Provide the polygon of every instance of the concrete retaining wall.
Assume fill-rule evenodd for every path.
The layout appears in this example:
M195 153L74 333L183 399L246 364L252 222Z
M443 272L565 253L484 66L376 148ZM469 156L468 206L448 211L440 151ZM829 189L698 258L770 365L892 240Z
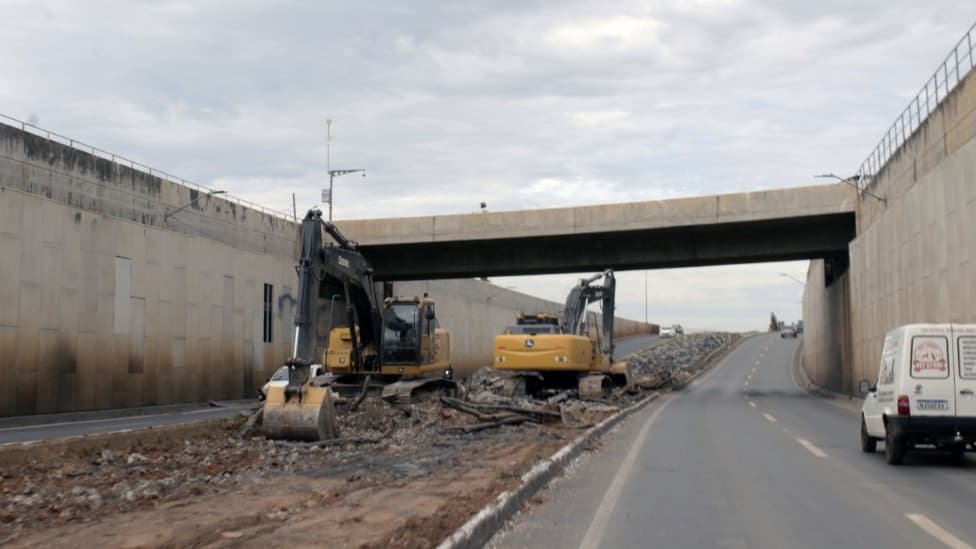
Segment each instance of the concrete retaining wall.
M296 224L217 197L204 197L194 206L164 220L164 214L192 201L197 191L0 124L0 416L109 408L248 397L292 352ZM473 279L396 284L399 295L416 295L428 291L437 301L441 324L451 329L456 367L462 373L490 363L492 338L522 310L560 311L562 306ZM618 319L621 334L633 332L639 324ZM272 288L271 302L265 307L265 284Z
M851 388L848 368L850 364L850 343L849 276L846 274L840 277L829 286L825 284L825 265L823 260L812 260L809 266L803 304L804 334L803 354L806 373L811 380L818 385L838 392L847 391Z
M857 205L858 235L850 246L850 293L851 359L847 371L834 362L836 356L822 350L836 342L834 335L809 333L803 359L809 375L816 380L818 373L833 369L845 378L840 388L849 392L861 378L876 378L884 333L900 325L918 322L976 322L976 199L976 82L976 73L970 73L876 175L868 190L888 198L887 205L863 195ZM804 313L825 309L822 314L837 318L841 306L834 297L817 290L815 269L811 269L804 301Z

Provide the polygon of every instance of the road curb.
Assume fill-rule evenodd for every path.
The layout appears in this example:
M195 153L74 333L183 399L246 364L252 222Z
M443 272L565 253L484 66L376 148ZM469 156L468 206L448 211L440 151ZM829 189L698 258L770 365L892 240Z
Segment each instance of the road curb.
M863 403L863 399L855 396L836 392L825 388L818 385L809 378L803 367L802 352L804 342L801 340L795 351L791 366L791 374L794 374L794 380L800 388L810 394L824 399L840 407L860 412Z
M604 434L623 419L640 410L659 397L661 393L655 392L630 407L621 410L588 430L548 458L535 465L532 469L522 475L520 484L517 488L500 494L493 503L483 508L451 535L438 545L438 549L464 549L482 547L511 518L515 515L526 501L565 469L566 465L582 453L586 445Z

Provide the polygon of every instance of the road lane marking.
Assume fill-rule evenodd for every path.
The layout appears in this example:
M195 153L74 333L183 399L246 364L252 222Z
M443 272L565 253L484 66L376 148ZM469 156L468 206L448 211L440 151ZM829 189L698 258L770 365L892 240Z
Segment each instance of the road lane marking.
M744 383L744 387L748 387L749 386L749 382L747 381Z
M631 474L640 450L644 447L651 428L666 407L677 398L667 401L650 416L632 445L604 497L583 539L579 545L580 549L594 549L600 547L606 528L622 489Z
M777 419L773 416L767 413L764 413L763 416L769 421L773 423L777 423Z
M756 363L757 366L761 364L761 361L759 360L757 360Z
M757 404L755 402L751 401L749 401L749 405L754 408L758 407L757 406Z
M130 421L139 421L145 419L150 419L166 417L171 417L176 418L190 414L213 413L217 413L232 409L228 407L226 408L205 408L194 410L160 413L156 414L134 415L73 421L64 421L53 423L41 423L30 425L26 425L0 428L0 432L6 432L32 430L42 430L50 428L105 423L124 423ZM241 406L240 410L246 410L247 408Z
M756 368L754 366L751 370L752 373L755 373L756 372Z
M804 438L797 438L796 440L809 451L816 456L824 458L829 457L826 453L806 439Z
M934 537L947 546L956 549L973 549L972 546L959 539L922 514L912 513L905 513L905 516L927 533Z

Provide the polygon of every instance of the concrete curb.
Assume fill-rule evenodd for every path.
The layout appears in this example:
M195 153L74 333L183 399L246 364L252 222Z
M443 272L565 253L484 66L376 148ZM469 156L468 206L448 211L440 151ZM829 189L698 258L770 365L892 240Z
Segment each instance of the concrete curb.
M630 407L623 409L594 426L555 453L549 458L540 462L522 476L520 485L513 490L504 492L497 497L495 502L483 508L451 535L438 545L438 549L462 549L481 547L511 518L515 515L526 501L565 469L566 465L582 453L587 444L604 434L623 419L640 410L659 397L661 393L655 392Z

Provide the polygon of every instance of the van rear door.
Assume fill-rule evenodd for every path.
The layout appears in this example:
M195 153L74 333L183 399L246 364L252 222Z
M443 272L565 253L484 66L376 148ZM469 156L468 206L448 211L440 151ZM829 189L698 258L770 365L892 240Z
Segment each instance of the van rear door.
M956 356L956 414L961 417L976 417L976 325L953 325L953 344Z
M909 377L901 387L910 392L911 414L921 416L955 416L955 377L951 360L950 348L952 336L952 325L929 325L917 330L911 330L906 334L910 336Z

